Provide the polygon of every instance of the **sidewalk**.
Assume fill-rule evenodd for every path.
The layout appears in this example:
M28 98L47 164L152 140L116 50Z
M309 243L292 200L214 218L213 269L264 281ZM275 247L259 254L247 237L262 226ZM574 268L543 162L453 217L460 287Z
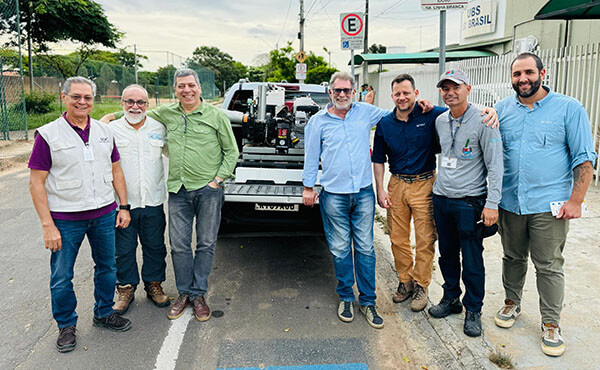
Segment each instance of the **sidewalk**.
M524 290L521 315L511 329L501 329L494 324L494 316L503 304L504 296L502 281L502 245L498 234L484 241L484 255L486 271L486 292L482 316L484 335L480 338L470 338L463 334L464 315L452 315L440 321L423 312L422 316L434 330L450 351L454 351L455 359L466 368L498 368L487 359L492 351L499 350L512 357L512 362L516 369L591 369L600 366L600 352L597 347L600 342L600 322L597 318L600 312L600 270L597 263L600 259L600 187L591 184L586 197L589 212L580 219L572 220L564 253L565 259L565 300L561 318L561 329L567 348L562 357L554 358L542 354L540 343L541 332L537 290L535 280L535 268L530 261ZM395 275L393 260L388 236L384 234L382 224L376 222L375 245L378 255L378 264L388 264ZM430 288L430 305L435 304L441 300L443 279L438 267L439 254L436 247L436 256L434 262L434 274ZM397 277L389 282L378 280L378 293L391 296L397 285ZM408 304L396 304L395 312L401 316L410 317ZM411 337L424 335L418 326L413 325L415 332L401 335ZM378 207L377 213L385 219L385 210ZM414 234L411 242L414 246Z

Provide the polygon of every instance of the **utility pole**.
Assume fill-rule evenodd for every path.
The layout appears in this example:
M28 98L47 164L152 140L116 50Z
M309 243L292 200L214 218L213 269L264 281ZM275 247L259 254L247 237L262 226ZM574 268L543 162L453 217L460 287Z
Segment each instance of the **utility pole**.
M446 43L446 10L440 10L440 30L439 53L439 77L445 72L445 65ZM443 101L440 93L438 96L438 105L441 106L443 105Z
M300 0L299 29L298 37L300 41L299 44L300 48L300 52L304 52L304 24L305 20L304 15L304 1ZM304 79L298 79L299 83L304 83Z
M137 59L136 44L134 44L134 63L135 79L135 83L138 84L138 66Z
M369 4L369 0L365 0L366 3L365 6L364 22L365 26L364 35L364 39L363 54L367 54L369 50L368 41L368 22ZM363 59L363 84L368 84L368 66L367 62Z
M304 24L305 20L304 15L304 1L300 0L300 12L299 17L300 15L299 26L299 30L298 37L300 41L300 50L298 51L304 51Z

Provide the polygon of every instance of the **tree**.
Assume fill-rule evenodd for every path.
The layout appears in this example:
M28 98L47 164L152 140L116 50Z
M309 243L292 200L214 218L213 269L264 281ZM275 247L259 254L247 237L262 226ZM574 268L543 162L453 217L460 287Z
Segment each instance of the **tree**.
M387 47L381 44L377 44L373 43L368 49L369 53L374 54L385 54L387 50Z
M222 51L216 47L202 46L193 50L193 56L187 59L186 64L188 68L195 69L202 67L207 68L213 71L215 75L215 83L218 88L222 88L224 85L228 87L239 80L241 78L246 78L249 69L241 63L234 60L231 55Z
M165 85L171 88L173 84L173 77L176 70L176 69L177 68L170 64L166 66L158 68L157 72L159 85Z
M34 49L37 55L56 68L64 77L68 77L60 67L61 59L55 55L50 55L50 43L62 41L68 41L80 44L79 52L80 58L74 69L75 73L91 53L93 45L98 44L113 48L122 35L108 20L101 5L91 0L19 0L19 4L22 39L27 40L30 72L30 78L32 74L32 49ZM0 23L0 35L8 35L10 39L9 43L13 45L17 44L17 30L16 17L3 14Z
M296 81L295 74L297 61L295 59L295 51L290 41L287 46L270 52L270 61L267 67L268 81L277 82L284 80L291 82ZM323 57L315 55L312 51L308 51L305 62L307 65L307 83L320 83L324 81L328 81L330 77L337 69L330 67Z

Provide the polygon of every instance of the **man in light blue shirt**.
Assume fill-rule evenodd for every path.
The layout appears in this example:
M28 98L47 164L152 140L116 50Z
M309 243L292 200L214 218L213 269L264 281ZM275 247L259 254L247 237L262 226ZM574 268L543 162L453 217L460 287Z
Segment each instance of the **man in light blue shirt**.
M375 208L375 198L372 186L369 143L370 139L370 131L387 111L366 103L351 103L355 93L354 80L347 72L337 72L331 78L329 92L332 104L312 117L305 129L305 159L303 175L303 183L305 187L303 194L304 205L313 207L318 197L326 236L334 261L334 266L338 283L337 291L340 297L338 316L343 322L351 322L354 316L353 311L354 294L353 290L355 271L359 296L360 309L364 314L369 324L375 328L383 328L383 320L378 314L375 307L375 267L376 261L373 245L373 228ZM313 189L318 176L319 158L322 165L322 172L320 180L323 190L319 196ZM353 262L352 244L354 248L354 260Z
M510 328L521 311L521 297L526 274L529 253L535 266L543 332L541 345L544 353L551 356L561 356L566 346L560 332L559 322L564 296L563 252L568 230L568 220L580 217L585 194L593 176L593 164L596 160L588 115L581 103L573 98L553 92L541 84L546 72L539 57L531 53L522 53L512 63L512 84L517 94L497 103L496 108L500 121L500 130L504 147L504 176L499 218L500 231L504 251L503 264L503 282L505 290L505 304L496 315L495 322L499 327Z

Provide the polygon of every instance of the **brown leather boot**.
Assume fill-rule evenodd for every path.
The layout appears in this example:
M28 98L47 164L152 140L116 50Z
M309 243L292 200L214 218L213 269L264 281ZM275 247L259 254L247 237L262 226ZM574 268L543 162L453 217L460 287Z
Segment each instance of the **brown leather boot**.
M393 302L396 303L400 303L406 300L412 296L414 289L414 284L412 280L404 283L400 282L398 287L393 296Z
M206 321L210 319L210 315L211 313L209 308L203 296L199 296L195 298L194 299L192 303L193 303L195 316L198 321Z
M169 298L164 292L162 288L161 282L150 282L145 284L145 291L147 292L147 296L156 306L160 307L164 307L169 305Z
M135 288L131 284L127 284L123 286L118 284L117 289L118 297L114 305L113 304L113 309L116 313L120 314L124 314L128 309L131 303L134 299Z
M422 311L426 306L428 302L428 289L424 288L417 284L415 284L415 287L413 295L412 294L411 309L412 311L417 312Z
M171 306L169 310L167 315L169 319L173 320L178 318L182 316L184 312L186 307L189 303L189 296L186 294L180 294L176 300L171 303Z

